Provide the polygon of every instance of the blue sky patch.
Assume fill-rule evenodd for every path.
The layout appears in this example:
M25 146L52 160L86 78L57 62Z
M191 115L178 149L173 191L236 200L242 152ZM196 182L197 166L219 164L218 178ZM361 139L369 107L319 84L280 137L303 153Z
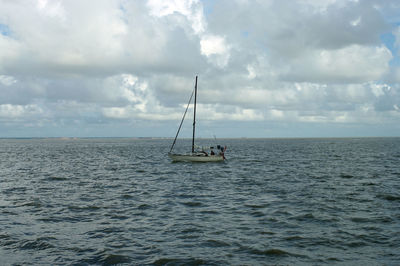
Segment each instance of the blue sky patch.
M7 26L9 25L1 24L0 22L0 34L5 36L9 36L11 35L11 31L9 27Z
M396 40L394 35L391 33L384 33L386 34L382 34L380 37L381 40L392 53L395 53L397 49L396 49L394 45Z
M390 62L390 65L393 66L399 66L400 64L399 51L398 46L397 48L395 44L396 40L396 37L390 32L391 33L386 33L381 35L380 38L384 45L391 51L393 58Z

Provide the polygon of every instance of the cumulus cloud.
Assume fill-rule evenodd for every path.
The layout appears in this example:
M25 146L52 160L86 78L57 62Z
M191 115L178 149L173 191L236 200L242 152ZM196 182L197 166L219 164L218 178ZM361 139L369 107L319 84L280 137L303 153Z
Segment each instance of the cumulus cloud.
M2 75L0 75L0 83L1 83L5 86L10 86L15 83L17 82L12 76Z
M298 81L309 81L319 83L357 83L371 81L379 79L389 72L389 63L392 58L392 54L384 45L377 47L362 46L356 45L352 45L344 48L333 50L321 50L317 49L304 53L291 61L290 65L281 75L283 79Z
M10 119L12 120L16 118L31 117L37 114L43 113L40 107L36 105L19 105L3 104L1 105L0 106L0 118L4 119Z
M205 55L211 62L218 66L222 68L226 66L228 62L230 56L229 52L230 48L223 37L212 35L206 35L201 38L200 43L201 54Z
M47 124L59 128L69 125L91 128L98 124L120 126L139 124L143 127L163 120L173 126L180 119L194 85L194 76L199 74L199 119L210 122L210 126L233 122L265 125L269 123L350 124L398 123L400 100L400 68L399 64L400 36L398 27L400 6L395 0L381 1L375 0L359 1L351 0L241 1L159 0L137 1L113 0L80 1L70 0L0 1L0 119L11 127L17 124L21 127ZM170 134L165 123L159 134ZM244 126L242 135L247 135Z

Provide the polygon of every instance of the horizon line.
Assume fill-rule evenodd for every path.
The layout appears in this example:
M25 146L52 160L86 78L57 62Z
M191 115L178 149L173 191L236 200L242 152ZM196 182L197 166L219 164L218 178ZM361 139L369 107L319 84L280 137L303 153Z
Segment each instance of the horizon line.
M314 136L306 137L308 136L288 137L275 137L277 136L269 137L248 137L242 136L244 137L220 137L216 139L348 139L355 138L353 139L360 138L400 138L400 136ZM0 137L0 139L58 139L63 140L86 139L174 139L174 137L156 137L148 136L144 137L144 136L139 137L135 136L125 136L121 137L115 136L98 136L72 137L68 137L64 136L60 137L47 137ZM196 139L202 140L215 139L212 137L197 137ZM183 137L182 140L191 140L191 137Z

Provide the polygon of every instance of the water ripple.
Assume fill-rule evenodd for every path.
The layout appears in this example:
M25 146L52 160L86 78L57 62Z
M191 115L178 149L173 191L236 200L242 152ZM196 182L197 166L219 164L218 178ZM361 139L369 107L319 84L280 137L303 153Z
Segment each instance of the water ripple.
M400 173L400 138L377 139L291 139L225 140L229 148L228 161L220 164L171 163L166 155L170 140L103 139L59 140L54 139L12 140L0 140L0 265L44 264L49 265L281 265L359 264L374 265L396 265L400 259L397 249L400 244L398 222L400 218L400 187L398 180Z

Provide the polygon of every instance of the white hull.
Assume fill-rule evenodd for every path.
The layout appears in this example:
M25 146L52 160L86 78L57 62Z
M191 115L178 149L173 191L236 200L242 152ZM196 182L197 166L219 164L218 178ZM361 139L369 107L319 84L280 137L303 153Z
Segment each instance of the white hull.
M169 154L169 157L175 162L215 162L224 161L224 157L221 155L209 155L207 156L203 154Z

